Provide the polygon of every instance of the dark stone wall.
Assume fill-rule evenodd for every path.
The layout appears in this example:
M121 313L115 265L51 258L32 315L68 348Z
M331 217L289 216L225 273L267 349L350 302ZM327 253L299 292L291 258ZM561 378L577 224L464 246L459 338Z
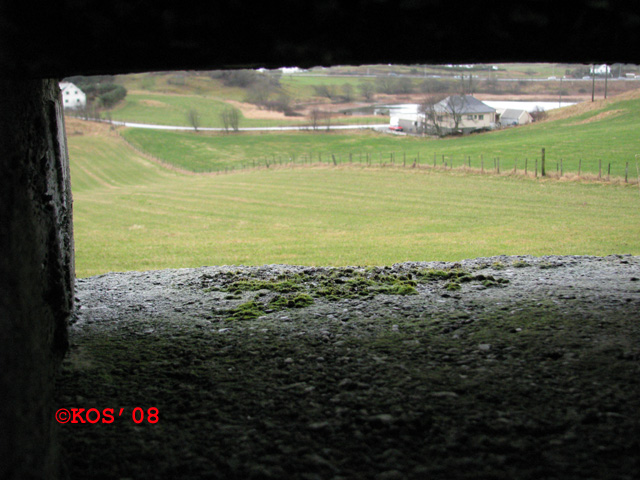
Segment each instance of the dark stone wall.
M71 199L68 160L62 112L57 81L0 78L0 205L0 479L57 478L57 454L55 444L55 421L52 406L55 372L67 348L67 322L73 306L74 267Z

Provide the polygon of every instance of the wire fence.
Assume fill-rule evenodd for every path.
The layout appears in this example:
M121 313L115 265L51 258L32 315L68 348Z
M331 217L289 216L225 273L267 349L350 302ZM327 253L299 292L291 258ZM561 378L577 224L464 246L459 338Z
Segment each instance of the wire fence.
M212 160L195 168L190 168L153 155L134 144L117 132L120 137L132 148L143 155L171 168L192 173L223 174L258 169L288 168L308 166L342 167L347 166L376 168L425 169L486 174L522 176L536 178L547 178L573 180L586 180L640 185L640 155L632 161L627 161L623 164L591 159L551 159L547 158L545 149L541 149L538 156L519 158L507 158L481 154L473 156L439 154L416 151L384 152L314 152L260 155L251 159L233 160Z

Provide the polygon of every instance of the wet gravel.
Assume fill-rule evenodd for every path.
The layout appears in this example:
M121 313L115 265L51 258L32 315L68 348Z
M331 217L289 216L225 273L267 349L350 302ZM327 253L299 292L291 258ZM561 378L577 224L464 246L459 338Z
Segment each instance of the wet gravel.
M108 274L77 281L77 314L70 328L71 348L58 378L57 408L85 408L76 420L59 426L67 478L159 479L163 478L280 479L454 479L458 478L535 479L640 478L640 257L614 255L606 257L561 256L480 258L458 262L410 262L383 268L329 268L271 265L256 267L217 267Z

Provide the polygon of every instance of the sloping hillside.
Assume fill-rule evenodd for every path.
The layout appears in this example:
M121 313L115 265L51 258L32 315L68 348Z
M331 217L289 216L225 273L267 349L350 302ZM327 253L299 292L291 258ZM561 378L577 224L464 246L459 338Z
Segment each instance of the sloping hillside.
M366 133L333 133L325 135L320 132L247 133L228 135L130 129L123 132L124 137L141 149L181 168L198 172L215 171L271 163L277 160L302 164L336 158L336 162L410 165L414 164L462 167L467 166L489 172L498 170L498 160L501 172L517 171L533 175L536 160L540 161L542 148L546 151L547 173L557 177L561 174L587 174L594 178L614 177L622 179L631 172L632 179L638 150L637 141L640 136L640 91L634 91L609 99L550 111L548 120L534 124L481 134L441 139Z

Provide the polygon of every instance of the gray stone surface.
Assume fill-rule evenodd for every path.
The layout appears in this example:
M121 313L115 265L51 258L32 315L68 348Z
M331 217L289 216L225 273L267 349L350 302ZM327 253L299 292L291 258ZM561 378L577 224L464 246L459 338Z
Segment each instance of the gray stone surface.
M384 268L323 268L275 265L256 267L217 267L109 274L77 280L78 314L70 330L71 349L60 375L57 408L123 408L125 413L109 425L62 425L61 440L71 478L102 475L116 478L335 479L358 478L457 479L496 478L515 479L556 478L582 480L586 478L635 479L640 471L640 257L616 255L605 257L490 257L457 262L404 263ZM157 407L161 418L156 425L132 423L132 407Z

